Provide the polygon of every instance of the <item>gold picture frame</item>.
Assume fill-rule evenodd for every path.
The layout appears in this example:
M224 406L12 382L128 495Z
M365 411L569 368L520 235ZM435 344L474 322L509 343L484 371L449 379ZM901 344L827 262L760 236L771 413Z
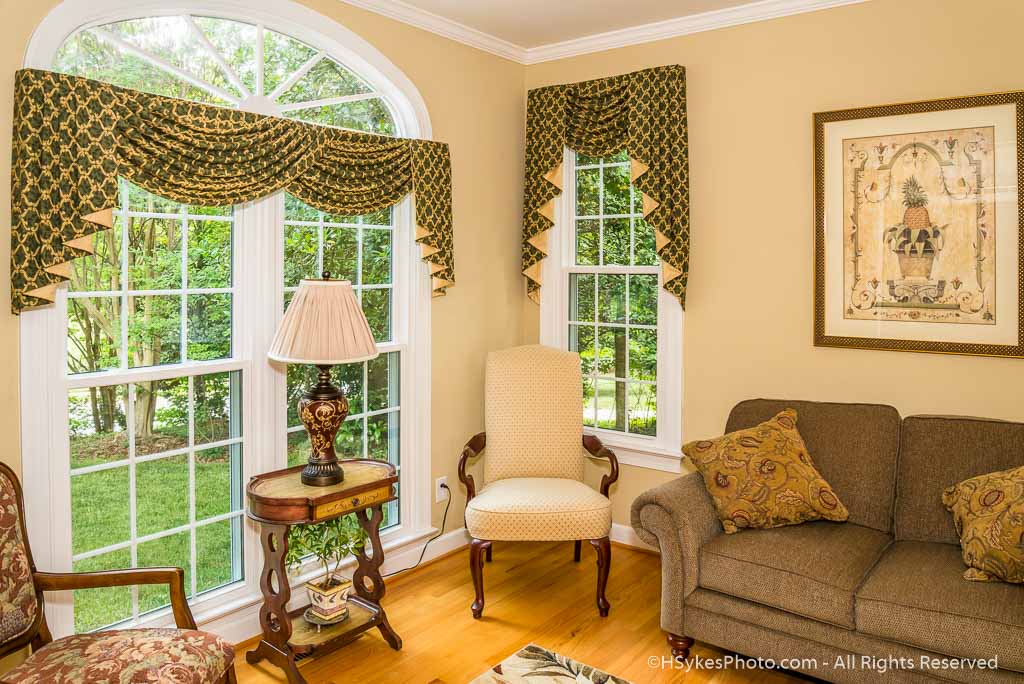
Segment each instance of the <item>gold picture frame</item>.
M814 276L814 346L1024 358L1024 91L1009 92L820 112L813 114L815 255Z

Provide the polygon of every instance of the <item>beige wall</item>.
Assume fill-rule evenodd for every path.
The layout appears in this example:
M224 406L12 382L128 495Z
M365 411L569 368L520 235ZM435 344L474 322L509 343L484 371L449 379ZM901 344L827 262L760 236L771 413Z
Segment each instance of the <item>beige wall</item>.
M446 297L431 302L433 335L432 442L433 477L446 475L457 486L456 464L463 442L483 428L483 367L486 351L518 344L522 333L521 302L523 287L518 270L520 209L522 186L524 77L523 66L352 7L337 0L309 0L303 3L361 35L389 58L414 82L427 104L435 138L450 144L453 172L457 284ZM0 222L6 233L0 244L0 257L5 275L9 270L11 120L14 73L21 66L25 48L36 25L58 1L28 3L21 0L0 0L0 146ZM0 460L19 470L18 319L9 313L9 276L0 279L0 407ZM454 486L455 495L448 529L461 526L464 493ZM443 504L434 506L434 523L440 523Z
M684 440L721 434L729 408L741 399L758 396L890 403L904 413L961 413L1024 421L1024 360L815 348L812 344L812 113L818 111L1024 88L1024 46L1018 31L1024 20L1024 4L1016 0L875 0L866 3L526 67L527 88L593 78L674 62L687 68L692 220L692 254L684 337ZM614 494L616 522L628 523L628 502L647 485L673 476L629 469ZM524 301L525 339L537 339L537 308Z

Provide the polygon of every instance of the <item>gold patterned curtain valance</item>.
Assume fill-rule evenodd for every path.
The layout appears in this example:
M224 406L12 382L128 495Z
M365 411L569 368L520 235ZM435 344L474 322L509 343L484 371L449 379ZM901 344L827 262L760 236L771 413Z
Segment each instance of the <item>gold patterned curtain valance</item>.
M561 194L563 178L562 160L564 146L590 156L607 156L626 150L631 160L631 182L642 194L644 218L655 230L657 252L662 264L662 285L684 305L689 261L689 196L685 69L680 66L664 66L601 79L534 89L528 93L522 268L530 298L539 303L542 261L547 255L547 232L554 223L554 198Z
M313 207L329 213L357 215L388 208L410 193L415 193L416 235L424 260L430 264L433 294L442 296L454 280L449 146L436 142L378 136L148 94L87 79L39 70L21 70L16 74L12 174L12 308L15 313L53 301L56 285L70 277L70 261L92 252L93 233L112 227L120 176L151 192L177 202L202 205L226 205L253 201L283 188Z

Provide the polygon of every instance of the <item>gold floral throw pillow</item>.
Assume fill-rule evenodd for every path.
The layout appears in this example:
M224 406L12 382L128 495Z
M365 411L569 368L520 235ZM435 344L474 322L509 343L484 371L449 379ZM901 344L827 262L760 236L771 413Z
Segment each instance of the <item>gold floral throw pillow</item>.
M772 528L816 520L847 521L849 512L814 466L796 426L798 412L787 408L770 420L752 428L733 432L717 439L692 442L683 446L683 451L702 475L726 533L731 534L746 528Z
M953 515L955 529L961 541L962 557L968 568L963 575L965 579L977 581L1002 581L1012 583L1024 583L1024 466L970 478L945 490L942 497L944 505Z

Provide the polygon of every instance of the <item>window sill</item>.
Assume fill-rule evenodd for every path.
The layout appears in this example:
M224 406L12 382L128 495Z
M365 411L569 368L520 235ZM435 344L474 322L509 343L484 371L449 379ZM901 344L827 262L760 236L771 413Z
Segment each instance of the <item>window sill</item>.
M600 438L605 446L614 452L620 464L673 473L681 473L682 453L677 449L668 449L652 441L633 439L625 436L621 437L604 431L585 430L585 434L592 434Z

